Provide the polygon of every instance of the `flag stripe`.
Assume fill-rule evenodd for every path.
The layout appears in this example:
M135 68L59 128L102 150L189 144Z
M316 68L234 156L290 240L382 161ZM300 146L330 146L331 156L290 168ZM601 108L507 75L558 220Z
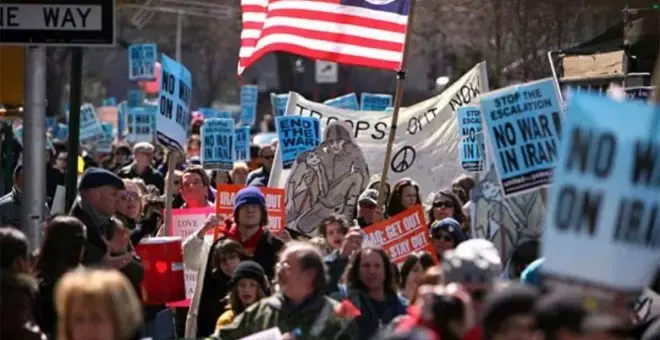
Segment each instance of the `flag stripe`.
M275 34L281 34L296 35L305 38L320 40L330 42L334 42L341 44L352 45L384 50L385 51L396 51L401 50L404 42L394 43L387 41L376 40L369 37L364 37L340 34L329 33L309 30L301 30L295 27L274 27L268 28L261 31L254 30L250 30L246 32L252 34L252 37L242 36L242 44L247 47L252 46L256 46L259 37L253 35L261 34L265 37ZM244 57L247 55L240 55Z
M395 70L400 66L400 60L394 61L386 61L381 59L364 57L357 57L345 54L337 53L329 53L324 51L320 51L316 49L312 49L298 45L285 42L286 43L276 43L270 44L265 47L260 49L253 54L254 60L258 60L266 54L271 52L286 51L295 54L313 59L326 60L331 60L338 63L352 65L365 66L382 69ZM245 67L239 67L239 73L242 73Z
M304 19L309 19L321 21L325 21L329 23L343 24L366 27L371 27L384 30L389 30L395 32L399 32L403 35L407 26L387 21L379 20L376 18L365 18L352 15L340 14L331 14L323 12L308 11L297 9L284 9L282 10L270 10L268 14L268 20L284 18L289 19L299 18ZM347 33L352 31L346 31Z
M338 0L334 0L326 2L319 1L299 0L281 0L277 1L271 1L268 7L268 11L283 10L287 9L300 10L314 12L321 12L331 14L351 15L365 19L371 19L375 18L380 20L399 24L404 26L407 25L407 15L403 15L352 6L343 5L337 4Z
M352 57L375 58L381 59L388 62L396 62L401 60L402 52L398 51L384 50L348 44L337 43L328 41L307 38L296 35L286 34L270 34L260 39L258 44L254 49L248 48L239 50L239 57L253 59L251 55L257 50L264 48L270 44L286 43L303 47L312 47L319 52L345 54Z
M238 74L269 52L282 51L297 54L311 58L349 64L394 70L400 66L403 54L407 21L406 15L340 4L338 0L242 0L243 18L243 29L241 33L241 47L239 53Z

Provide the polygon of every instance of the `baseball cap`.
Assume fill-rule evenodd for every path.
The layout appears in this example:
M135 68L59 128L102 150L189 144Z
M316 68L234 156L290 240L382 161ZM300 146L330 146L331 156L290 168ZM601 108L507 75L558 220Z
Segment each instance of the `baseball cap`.
M358 203L370 203L376 205L378 204L378 197L379 193L378 190L374 189L367 189L359 196L358 201Z

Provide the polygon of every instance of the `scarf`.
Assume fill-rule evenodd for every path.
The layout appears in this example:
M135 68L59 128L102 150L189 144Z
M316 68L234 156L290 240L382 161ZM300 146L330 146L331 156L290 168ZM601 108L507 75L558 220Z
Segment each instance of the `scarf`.
M93 226L99 228L104 235L107 231L107 227L111 222L111 216L109 216L100 212L96 209L89 203L85 199L84 201L79 195L76 200L76 203L80 206L83 211L89 218L93 224Z

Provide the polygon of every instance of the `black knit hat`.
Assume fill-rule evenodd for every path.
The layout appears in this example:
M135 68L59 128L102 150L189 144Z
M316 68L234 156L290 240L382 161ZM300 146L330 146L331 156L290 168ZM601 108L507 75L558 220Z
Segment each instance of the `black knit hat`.
M270 290L269 285L266 279L266 275L264 270L261 265L254 261L249 260L247 261L242 261L237 267L234 272L230 285L232 286L238 283L242 279L246 278L255 280L260 286L263 291L268 294Z
M536 300L540 295L538 291L532 287L516 283L513 283L499 290L496 290L486 299L483 314L483 318L482 322L484 339L490 339L494 336L505 321L509 318L517 315L532 314Z

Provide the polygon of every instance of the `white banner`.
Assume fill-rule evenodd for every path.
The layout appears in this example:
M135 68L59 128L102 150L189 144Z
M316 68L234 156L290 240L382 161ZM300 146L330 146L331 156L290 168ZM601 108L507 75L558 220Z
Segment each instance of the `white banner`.
M394 143L388 176L390 184L403 177L409 177L418 182L425 197L440 189L449 187L453 179L462 173L459 160L456 109L464 105L477 104L477 96L488 91L486 64L484 62L477 65L441 94L413 106L401 109L397 127L397 136ZM387 144L391 114L387 112L368 112L337 109L318 103L307 100L299 94L290 92L286 114L319 117L323 130L331 121L346 120L352 126L354 138L364 153L370 174L381 173ZM289 175L288 170L283 170L277 152L268 186L283 188Z

